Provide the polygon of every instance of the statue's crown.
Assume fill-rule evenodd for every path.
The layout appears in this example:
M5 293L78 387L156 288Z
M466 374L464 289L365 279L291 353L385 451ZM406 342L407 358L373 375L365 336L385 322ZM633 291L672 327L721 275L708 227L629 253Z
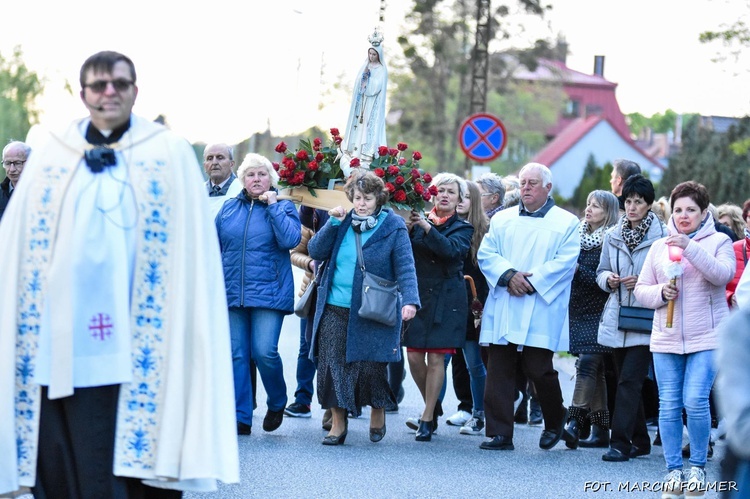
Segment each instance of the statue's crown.
M370 35L368 36L368 40L371 44L373 46L378 47L382 42L384 38L382 34L379 32L377 28L375 28L374 32Z

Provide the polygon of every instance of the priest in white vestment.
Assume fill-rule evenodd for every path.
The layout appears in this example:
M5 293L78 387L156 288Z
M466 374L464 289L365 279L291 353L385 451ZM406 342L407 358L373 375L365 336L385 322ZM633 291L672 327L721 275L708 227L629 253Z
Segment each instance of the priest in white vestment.
M100 52L88 58L81 70L81 98L91 115L59 131L33 134L33 153L0 226L4 265L0 267L0 496L30 487L36 498L59 497L180 497L183 490L214 491L218 481L237 483L239 474L228 319L218 242L196 158L190 145L164 127L130 114L137 94L135 67L130 59L116 52Z
M539 444L542 449L550 449L561 439L564 424L567 418L557 373L553 368L552 359L554 352L568 349L568 301L580 246L576 216L556 206L551 196L552 174L546 166L529 162L520 172L521 200L519 207L503 210L494 216L477 254L479 265L491 289L484 307L479 342L488 347L488 369L485 394L486 434L491 440L482 443L481 448L491 450L513 450L513 443L516 360L519 356L523 368L530 380L534 382L546 425Z

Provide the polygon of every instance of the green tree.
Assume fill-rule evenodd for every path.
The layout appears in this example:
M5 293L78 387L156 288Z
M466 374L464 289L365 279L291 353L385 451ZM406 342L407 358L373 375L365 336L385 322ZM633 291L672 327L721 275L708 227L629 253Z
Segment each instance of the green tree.
M639 136L641 132L644 128L650 128L655 133L666 133L669 131L675 131L676 122L678 115L675 111L668 109L663 113L658 113L654 114L650 117L646 117L639 113L633 113L626 115L629 123L630 130L634 135Z
M726 133L718 133L706 127L702 126L698 117L694 117L686 124L682 137L682 150L670 159L670 163L660 183L660 194L667 196L678 183L688 180L694 180L705 185L714 204L730 202L740 205L750 196L750 157L746 151L738 151L734 145L750 138L750 117L742 118L736 125L732 125Z
M410 147L423 150L425 161L421 164L426 168L463 172L463 159L457 141L457 128L469 108L470 49L474 42L476 2L464 0L417 0L407 20L411 27L409 32L398 39L404 54L403 61L391 70L390 83L396 88L391 93L390 109L402 112L398 124L388 129L388 136L409 142ZM512 14L509 5L501 5L493 10L490 38L509 39L509 27L500 22ZM518 5L527 13L541 16L548 7L542 5L540 0L517 0L511 4ZM491 65L490 72L495 72Z
M15 47L12 57L6 58L0 52L0 143L4 144L11 140L24 140L31 126L37 123L39 113L35 106L36 99L42 93L43 83L39 76L33 71L29 70L23 61L21 47Z
M585 209L588 195L595 190L610 190L609 180L612 172L612 164L608 162L602 168L597 164L593 155L589 155L581 182L574 192L567 204L581 211Z

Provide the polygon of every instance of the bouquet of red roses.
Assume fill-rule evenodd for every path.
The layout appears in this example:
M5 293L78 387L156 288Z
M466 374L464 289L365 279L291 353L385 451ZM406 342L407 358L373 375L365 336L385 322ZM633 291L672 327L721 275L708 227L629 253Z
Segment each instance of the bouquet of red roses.
M437 194L437 188L429 185L433 179L430 174L419 168L419 162L422 158L420 151L414 151L408 158L402 156L408 148L407 143L399 142L396 148L390 148L381 145L378 150L378 157L374 159L370 165L371 170L384 181L389 193L389 203L393 208L423 212L426 202L430 201L432 196Z
M329 145L324 145L320 138L316 138L311 142L307 140L301 140L299 148L292 153L283 141L275 147L275 151L284 155L280 163L272 163L279 176L279 187L307 187L312 195L315 196L314 188L326 189L330 179L343 179L343 175L337 160L339 153L338 148L342 138L337 128L331 128L330 132L332 137Z

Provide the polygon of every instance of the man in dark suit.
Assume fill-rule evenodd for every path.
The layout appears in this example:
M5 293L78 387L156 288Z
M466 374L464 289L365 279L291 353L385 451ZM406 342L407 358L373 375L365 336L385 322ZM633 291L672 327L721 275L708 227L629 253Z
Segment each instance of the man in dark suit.
M31 149L29 146L22 142L16 141L12 141L3 149L2 156L3 167L7 176L0 184L0 219L1 219L12 194L19 180L25 164L28 159Z

